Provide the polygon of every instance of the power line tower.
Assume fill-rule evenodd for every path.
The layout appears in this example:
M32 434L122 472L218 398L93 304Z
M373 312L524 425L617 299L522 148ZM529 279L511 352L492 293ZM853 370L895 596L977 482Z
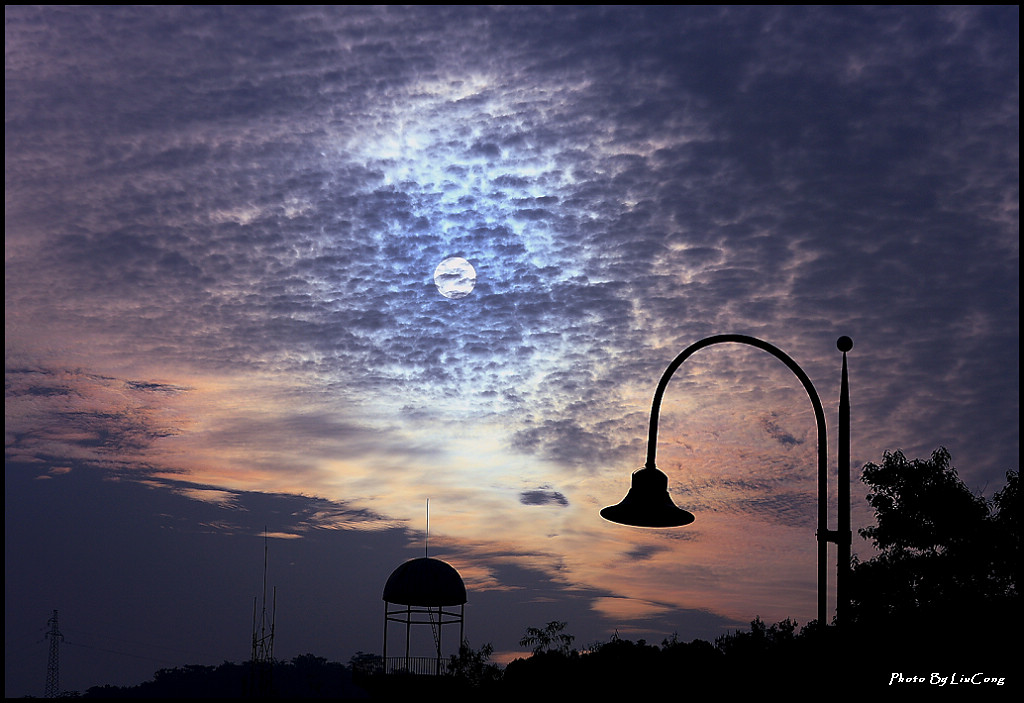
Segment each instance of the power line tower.
M257 616L257 600L254 596L252 643L250 694L257 697L266 697L272 694L272 681L274 632L276 620L276 587L274 588L272 610L269 618L267 610L267 575L268 539L265 532L264 569L263 579L262 612Z
M50 642L45 694L46 698L60 698L59 673L59 644L64 638L58 628L58 612L55 608L48 623L49 629L46 635Z

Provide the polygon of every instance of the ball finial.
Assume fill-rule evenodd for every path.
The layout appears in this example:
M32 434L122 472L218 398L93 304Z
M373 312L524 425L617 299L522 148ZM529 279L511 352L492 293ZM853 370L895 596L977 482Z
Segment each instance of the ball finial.
M849 351L853 348L853 341L850 337L846 336L841 336L837 341L837 347L840 351L845 353Z

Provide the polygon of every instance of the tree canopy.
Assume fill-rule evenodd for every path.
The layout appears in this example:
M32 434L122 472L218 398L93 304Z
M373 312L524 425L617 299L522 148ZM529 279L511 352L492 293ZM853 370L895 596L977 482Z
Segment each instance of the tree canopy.
M870 561L854 561L851 583L851 620L865 638L884 631L887 643L896 648L912 645L923 659L962 651L969 640L973 652L996 650L993 634L1001 627L1014 628L1020 624L1020 591L1019 472L1007 471L1005 486L990 499L972 492L960 478L947 450L939 447L930 458L909 460L899 451L885 453L882 464L866 464L861 479L871 488L867 499L875 512L876 524L859 531L879 552Z
M520 641L520 646L531 647L534 654L549 653L557 653L568 657L572 652L572 643L576 637L564 632L567 623L562 621L551 621L542 628L528 627L525 635Z

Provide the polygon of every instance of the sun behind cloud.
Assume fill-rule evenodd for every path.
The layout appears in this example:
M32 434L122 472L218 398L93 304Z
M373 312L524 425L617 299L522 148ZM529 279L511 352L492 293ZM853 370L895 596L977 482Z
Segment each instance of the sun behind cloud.
M442 261L436 268L434 274L434 282L439 292L445 297L451 299L460 299L469 295L474 289L476 282L476 272L472 265L465 259L460 257L449 257Z

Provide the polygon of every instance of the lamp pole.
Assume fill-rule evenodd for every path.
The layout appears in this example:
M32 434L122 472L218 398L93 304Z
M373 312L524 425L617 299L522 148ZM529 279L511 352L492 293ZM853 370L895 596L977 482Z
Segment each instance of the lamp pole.
M694 520L694 516L674 505L667 493L667 478L656 466L657 436L661 402L670 379L683 362L700 349L720 343L738 343L762 349L783 362L800 380L812 404L817 428L818 458L818 526L816 534L818 543L818 619L820 627L826 625L827 599L827 542L834 542L838 545L837 568L837 623L845 616L844 597L850 563L851 532L850 527L849 395L846 354L853 346L852 340L844 335L837 342L837 347L843 354L843 363L839 411L839 465L838 470L839 530L827 530L827 433L824 413L820 399L808 376L795 361L775 346L757 338L745 335L725 334L702 339L688 347L671 362L662 376L653 399L650 424L646 466L633 473L630 491L620 504L604 508L600 513L605 519L623 524L647 527L670 527L688 524Z

